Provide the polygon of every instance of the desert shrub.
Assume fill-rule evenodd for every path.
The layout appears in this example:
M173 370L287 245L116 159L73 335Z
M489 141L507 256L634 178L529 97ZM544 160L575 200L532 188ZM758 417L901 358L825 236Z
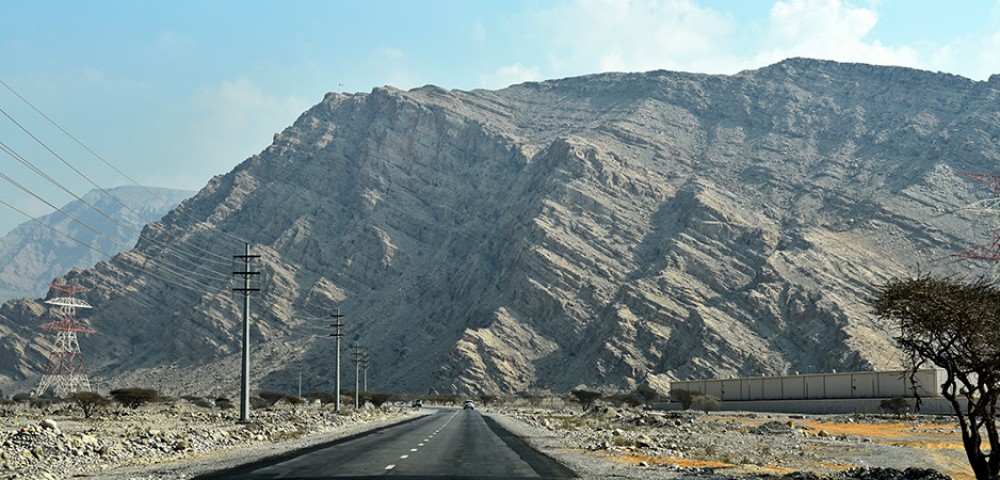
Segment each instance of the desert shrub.
M268 399L258 396L250 396L249 401L251 409L261 409L270 407L277 401Z
M618 393L613 395L606 397L606 399L611 401L615 406L620 407L624 405L630 407L637 407L642 405L642 401L637 397L631 394Z
M69 399L81 408L85 418L90 418L92 414L111 405L112 401L96 392L88 391L77 391L69 394Z
M360 392L359 396L362 402L369 402L375 406L379 407L392 398L392 395L387 393L373 392Z
M581 404L583 411L588 411L596 401L602 398L602 394L599 392L582 389L577 389L570 392L575 401Z
M202 398L195 398L194 400L190 400L191 403L196 406L202 408L206 408L210 409L215 406L210 400Z
M706 414L713 410L715 410L719 407L720 403L719 399L712 395L698 395L693 398L692 403L694 407L706 413Z
M482 394L477 398L479 398L481 405L485 407L489 405L497 400L497 396L493 394Z
M305 395L305 398L310 401L318 400L324 405L330 404L335 402L336 397L333 393L327 392L310 392Z
M53 405L54 401L52 398L44 397L40 397L38 398L30 398L28 401L30 407L38 409L46 409L52 405Z
M288 395L278 392L265 391L258 394L256 402L252 397L251 402L255 408L263 408L270 407L281 401L286 399Z
M113 400L121 405L131 409L135 409L146 403L155 402L159 400L159 393L154 389L149 389L143 388L132 387L112 390L110 394Z
M229 399L224 397L220 397L215 400L215 406L221 409L226 410L234 408L234 403Z
M670 395L672 400L679 402L684 410L691 408L695 397L699 396L701 392L681 389L675 389L670 391Z
M654 389L648 385L642 384L638 385L633 393L634 396L641 400L644 404L648 406L652 404L659 396L659 392Z
M890 412L896 415L901 415L909 411L911 407L910 403L905 398L899 397L894 397L896 398L887 399L880 402L880 409L885 412L885 411Z

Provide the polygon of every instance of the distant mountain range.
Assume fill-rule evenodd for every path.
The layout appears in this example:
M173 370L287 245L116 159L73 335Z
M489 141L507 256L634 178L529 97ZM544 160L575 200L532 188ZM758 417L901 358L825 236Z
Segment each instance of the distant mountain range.
M49 284L54 278L74 269L92 268L96 263L133 247L144 225L157 220L186 198L193 196L196 192L152 187L125 186L106 190L107 194L99 190L93 190L82 197L83 201L73 201L62 207L63 213L57 212L38 218L39 222L29 220L21 224L0 239L0 302L17 298L42 298L49 289ZM96 207L103 215L86 204Z
M300 371L306 390L332 390L334 347L330 316L338 310L344 315L343 381L354 386L347 345L357 342L368 352L370 390L509 393L541 388L564 392L576 386L630 388L642 383L663 387L669 380L900 367L892 329L873 320L868 303L877 284L921 271L974 277L989 268L953 255L972 244L992 242L993 218L962 208L993 195L989 189L962 176L963 171L994 173L1000 168L1000 75L984 81L905 68L794 59L728 76L663 71L602 74L516 85L500 90L457 91L428 86L404 92L387 86L365 94L330 94L275 137L272 145L234 168L145 230L134 249L82 271L66 273L60 281L89 287L87 320L99 333L81 336L80 345L93 375L106 386L162 386L177 394L238 393L242 306L239 256L250 243L252 260L251 329L253 389L292 391ZM36 327L50 317L39 301L20 300L0 306L0 379L31 382L45 365L49 341Z

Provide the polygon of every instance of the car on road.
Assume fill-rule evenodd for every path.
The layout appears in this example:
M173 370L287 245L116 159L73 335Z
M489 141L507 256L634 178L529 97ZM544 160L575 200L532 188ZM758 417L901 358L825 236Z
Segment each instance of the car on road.
M422 400L420 399L414 399L411 405L414 408L421 408L422 406Z
M474 402L470 400L466 400L463 404L463 409L466 410L470 410L475 409L475 407Z

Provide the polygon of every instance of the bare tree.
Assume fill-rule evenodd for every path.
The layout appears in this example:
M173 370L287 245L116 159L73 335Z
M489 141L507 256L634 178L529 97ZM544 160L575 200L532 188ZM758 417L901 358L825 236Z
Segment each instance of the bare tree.
M951 405L958 418L965 451L977 480L988 480L1000 473L1000 436L996 425L997 401L1000 396L1000 312L1000 290L983 279L967 283L950 279L940 279L924 275L914 279L894 281L880 287L873 303L873 313L881 319L893 322L898 328L897 344L907 357L909 369L913 372L924 365L933 364L945 370L946 379L940 387L941 394ZM988 453L982 447L984 431L989 443ZM919 410L919 396L916 403Z

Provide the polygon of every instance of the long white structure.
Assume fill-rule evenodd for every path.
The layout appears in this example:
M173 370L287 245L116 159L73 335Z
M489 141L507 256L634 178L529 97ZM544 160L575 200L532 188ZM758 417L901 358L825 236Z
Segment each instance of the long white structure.
M723 401L794 400L856 399L905 397L912 398L917 395L921 397L940 397L940 385L945 381L945 372L940 369L922 369L915 372L916 385L911 385L910 372L906 370L888 371L873 371L754 377L725 379L693 380L671 382L671 391L684 390L698 392L704 395L712 395Z

